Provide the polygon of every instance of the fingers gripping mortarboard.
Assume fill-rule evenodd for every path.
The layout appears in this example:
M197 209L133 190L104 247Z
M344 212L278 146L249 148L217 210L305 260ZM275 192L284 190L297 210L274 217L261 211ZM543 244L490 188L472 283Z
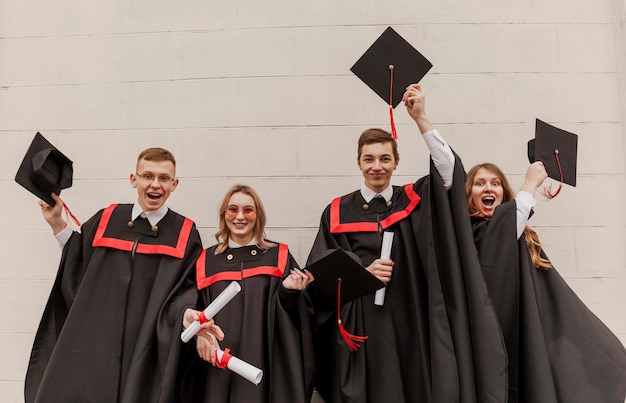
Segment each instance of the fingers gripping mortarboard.
M358 77L386 102L389 104L391 127L394 140L397 136L393 116L393 110L401 101L406 88L411 84L420 82L433 65L406 40L389 26L350 69Z
M51 195L53 193L60 195L62 189L68 188L72 186L73 174L73 162L48 141L38 132L37 132L31 143L19 168L15 177L15 181L40 199L54 207L55 202ZM67 211L75 222L80 225L78 221L64 203Z
M358 343L366 340L368 336L356 336L347 332L343 326L340 316L341 305L372 293L385 286L385 284L364 268L341 248L332 251L305 268L313 274L315 279L310 285L330 306L337 306L337 320L340 331L349 348L353 351L359 347Z
M577 144L578 136L574 134L548 124L536 118L535 139L528 141L528 157L530 162L541 161L546 169L549 177L559 181L559 187L554 193L549 189L544 189L544 195L549 199L556 197L560 192L563 183L576 187L577 155Z

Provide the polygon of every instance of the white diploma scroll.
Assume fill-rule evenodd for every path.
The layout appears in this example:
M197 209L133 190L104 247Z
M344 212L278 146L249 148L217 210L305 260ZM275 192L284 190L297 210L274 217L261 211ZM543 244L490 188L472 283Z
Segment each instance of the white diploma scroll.
M212 319L235 295L241 291L241 287L239 283L235 281L232 281L209 305L203 312L206 319ZM201 327L201 321L193 321L181 334L181 340L186 343L194 336L195 336Z
M225 367L232 371L241 376L247 380L257 385L261 382L263 375L263 370L256 367L234 356L231 356ZM220 362L224 353L221 349L217 349L217 358Z
M390 258L393 240L394 232L383 232L383 238L381 250L381 254L380 259L388 259ZM380 306L384 305L386 286L376 291L375 295L374 304Z

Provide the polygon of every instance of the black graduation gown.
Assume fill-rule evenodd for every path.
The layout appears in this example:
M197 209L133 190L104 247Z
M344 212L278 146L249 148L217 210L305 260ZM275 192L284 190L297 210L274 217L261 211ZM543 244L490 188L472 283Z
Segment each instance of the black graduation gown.
M626 350L617 338L582 302L554 268L547 270L538 269L533 264L523 235L518 241L516 231L516 201L511 201L497 207L493 216L488 221L477 217L471 218L477 247L485 278L503 330L509 358L509 403L519 402L536 403L623 403L626 396Z
M225 339L219 343L222 350L229 348L232 355L263 370L263 379L256 385L230 370L215 367L200 358L195 350L195 341L191 341L194 359L191 369L186 370L183 388L194 388L181 391L185 396L181 400L191 402L253 403L288 402L306 402L310 400L313 388L314 364L312 356L311 325L312 308L305 291L286 290L281 283L291 269L299 267L284 243L265 250L252 246L229 249L217 255L213 254L217 246L204 250L197 262L197 282L202 310L233 281L239 281L242 289L214 318L225 334Z
M446 402L504 402L506 387L506 361L503 344L496 317L476 260L464 190L464 172L457 156L452 190L446 191L437 172L431 162L431 175L403 187L394 187L391 207L381 199L375 199L364 209L365 200L358 191L336 199L323 212L319 231L306 264L313 263L333 249L341 248L356 256L364 267L380 256L381 236L378 229L394 232L391 257L395 264L392 280L387 286L384 306L374 306L374 293L341 306L341 319L348 333L369 336L357 351L351 353L338 331L336 310L315 293L315 281L309 289L315 305L316 329L317 389L327 402Z
M74 233L64 248L58 273L34 341L25 383L25 403L62 402L155 402L172 403L181 342L182 316L186 308L196 306L197 300L193 273L196 259L202 249L199 235L192 221L170 210L158 224L156 233L146 219L139 218L129 227L132 204L110 205L83 224L81 233Z

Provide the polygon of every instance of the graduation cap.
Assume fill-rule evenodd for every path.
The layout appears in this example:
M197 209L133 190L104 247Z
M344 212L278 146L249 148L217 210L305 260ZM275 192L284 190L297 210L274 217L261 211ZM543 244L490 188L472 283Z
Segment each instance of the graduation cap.
M21 185L26 189L50 205L54 206L55 202L50 195L53 192L59 196L61 190L72 186L72 178L73 174L72 161L63 154L49 142L38 132L37 132L28 149L15 177L15 181Z
M38 131L31 143L21 164L15 176L15 181L26 189L51 206L55 206L55 201L51 196L51 192L60 195L61 190L72 186L73 170L72 161L62 153L48 141ZM78 225L81 225L75 217L64 203L67 212Z
M341 304L352 301L363 296L373 293L380 288L384 288L385 284L363 267L342 249L337 248L305 268L314 275L315 279L310 286L331 305L337 306L337 318L340 331L349 348L353 351L359 347L358 343L366 340L368 336L358 336L348 333L343 326L340 316Z
M397 138L393 115L393 110L401 101L406 88L411 84L419 82L431 68L432 64L406 40L389 26L367 50L352 67L351 71L365 83L389 105L391 128L393 139Z
M543 192L548 199L552 199L560 193L563 183L576 186L577 143L578 137L577 135L555 127L536 118L535 138L528 141L528 157L530 162L541 161L545 167L549 177L560 182L558 189L554 192L549 189L544 189Z

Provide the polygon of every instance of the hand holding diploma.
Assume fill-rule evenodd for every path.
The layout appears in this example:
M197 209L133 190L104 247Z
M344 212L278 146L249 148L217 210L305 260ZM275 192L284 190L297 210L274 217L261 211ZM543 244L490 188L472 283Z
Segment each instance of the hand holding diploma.
M381 259L390 259L394 232L383 232L383 238L381 250ZM386 292L386 288L382 288L377 290L375 294L375 298L374 303L380 306L384 305L385 294Z
M229 349L224 350L216 349L216 353L217 357L216 364L219 368L227 368L241 376L247 380L257 385L261 382L263 375L263 371L260 369L238 358L233 356L229 353Z
M241 287L238 282L232 281L211 303L205 310L200 313L199 320L194 320L181 334L181 340L186 343L195 335L196 335L202 326L202 324L207 322L215 316L237 293L241 291Z

